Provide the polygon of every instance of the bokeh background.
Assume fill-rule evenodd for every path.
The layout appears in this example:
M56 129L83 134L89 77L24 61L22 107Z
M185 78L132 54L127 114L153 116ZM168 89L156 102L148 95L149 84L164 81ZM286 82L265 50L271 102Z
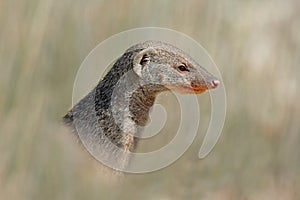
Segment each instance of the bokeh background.
M269 199L300 199L300 157L299 153L300 135L299 119L300 115L299 93L300 85L300 2L296 0L281 1L271 0L186 1L172 0L88 1L66 0L62 1L46 0L42 1L32 0L0 0L0 177L0 199L12 200L17 199L90 199L209 199L213 200L242 199L252 200ZM192 37L205 47L218 66L222 74L227 92L227 116L223 133L217 145L211 154L203 160L196 158L202 139L201 134L182 158L169 167L156 172L139 175L126 174L116 181L110 181L113 177L101 175L97 165L74 142L60 122L62 115L71 107L72 89L76 73L85 56L99 43L112 35L125 30L145 26L155 26L169 28L182 32ZM209 98L207 94L201 97L204 109L202 116L209 116L209 109L205 109ZM163 101L170 96L168 94L161 97ZM165 132L172 132L172 125L169 131L166 126ZM207 124L204 117L203 124Z

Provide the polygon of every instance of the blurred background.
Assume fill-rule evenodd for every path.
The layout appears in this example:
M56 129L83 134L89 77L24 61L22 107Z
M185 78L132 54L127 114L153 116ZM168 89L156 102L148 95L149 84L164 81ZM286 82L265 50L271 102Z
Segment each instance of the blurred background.
M1 0L0 5L0 171L0 199L12 200L17 199L150 199L209 199L213 200L242 199L300 199L300 158L299 154L300 132L299 120L300 116L299 92L300 76L300 2L296 0L280 1L273 0L185 1L174 0L88 1L66 0L62 1L46 0L42 1L32 0ZM133 28L155 26L169 28L185 33L203 45L216 63L222 73L227 92L227 115L224 129L219 142L209 156L203 160L197 158L203 135L198 136L189 150L177 162L166 168L159 171L141 175L125 174L118 183L109 181L110 177L102 177L97 167L72 140L61 125L61 118L71 106L72 89L76 73L81 63L88 53L99 43L114 34ZM201 116L209 116L203 119L204 125L209 117L210 109L205 109ZM203 95L200 99L205 104L209 99L209 95ZM167 126L164 131L172 132ZM160 98L168 98L168 94Z

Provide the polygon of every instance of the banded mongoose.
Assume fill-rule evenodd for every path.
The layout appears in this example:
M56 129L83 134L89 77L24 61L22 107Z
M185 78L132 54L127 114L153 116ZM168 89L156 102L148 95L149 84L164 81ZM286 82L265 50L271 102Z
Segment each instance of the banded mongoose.
M82 99L63 117L64 123L70 126L75 134L79 134L81 141L87 145L89 150L93 154L99 154L102 159L116 163L118 169L126 167L129 161L128 153L133 152L136 148L138 140L138 136L147 122L150 108L153 106L156 97L159 93L170 90L182 93L191 94L199 94L209 89L214 89L220 84L219 80L202 67L196 62L186 53L173 45L158 41L147 41L135 45L126 50L124 54L118 59L110 70L91 92ZM122 151L118 153L114 148L119 147Z

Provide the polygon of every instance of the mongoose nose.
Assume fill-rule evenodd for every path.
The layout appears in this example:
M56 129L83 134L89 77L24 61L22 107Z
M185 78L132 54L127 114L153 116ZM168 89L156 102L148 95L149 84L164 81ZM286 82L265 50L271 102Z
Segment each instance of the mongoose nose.
M212 82L213 88L216 88L219 84L220 86L220 81L218 80L213 80Z

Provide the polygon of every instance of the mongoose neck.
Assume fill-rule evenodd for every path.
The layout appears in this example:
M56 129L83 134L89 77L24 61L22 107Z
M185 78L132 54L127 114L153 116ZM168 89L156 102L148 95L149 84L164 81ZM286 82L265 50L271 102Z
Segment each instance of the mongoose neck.
M159 93L168 90L162 86L158 85L155 85L149 84L140 87L132 93L129 104L129 110L132 116L132 120L138 125L141 126L145 126L147 122L149 114L150 109L153 105L155 101L156 97Z

